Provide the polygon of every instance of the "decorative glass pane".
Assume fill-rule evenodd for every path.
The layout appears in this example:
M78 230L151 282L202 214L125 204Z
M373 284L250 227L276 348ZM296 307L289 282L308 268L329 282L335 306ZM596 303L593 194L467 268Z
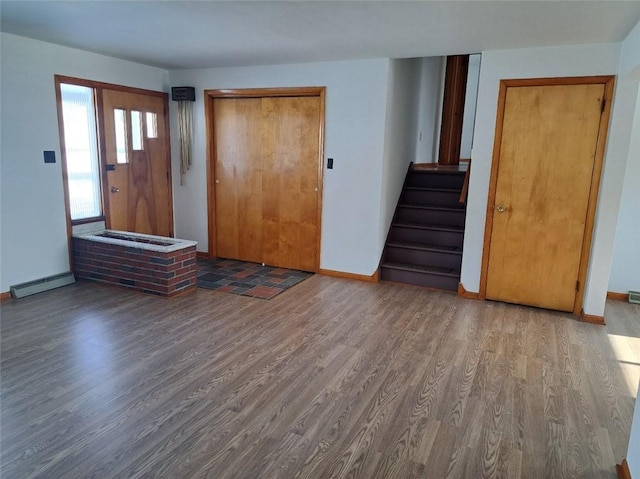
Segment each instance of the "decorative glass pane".
M142 113L138 111L131 111L132 142L132 150L137 151L143 150L143 134Z
M94 104L94 92L92 88L67 84L60 84L61 91L67 178L71 219L74 220L101 216L101 195L99 161L98 157L96 127L96 120Z
M128 158L126 144L126 111L123 109L114 109L115 129L116 153L116 160L118 164L124 164L128 163Z
M156 113L150 112L146 112L146 122L147 134L147 138L158 138L157 127L157 117Z

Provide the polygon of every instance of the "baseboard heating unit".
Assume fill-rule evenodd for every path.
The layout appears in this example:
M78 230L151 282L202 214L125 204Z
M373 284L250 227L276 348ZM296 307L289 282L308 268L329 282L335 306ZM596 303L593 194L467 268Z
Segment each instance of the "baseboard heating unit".
M75 276L70 272L59 274L40 279L16 285L10 287L11 296L18 299L35 294L75 283Z

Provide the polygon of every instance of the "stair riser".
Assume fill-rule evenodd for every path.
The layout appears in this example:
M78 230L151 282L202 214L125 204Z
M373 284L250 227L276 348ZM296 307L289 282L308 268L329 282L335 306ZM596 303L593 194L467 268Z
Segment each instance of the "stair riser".
M386 268L382 267L380 275L381 279L385 281L390 281L427 287L453 291L457 291L459 280L459 278L436 275L426 273L422 273Z
M433 211L399 207L397 212L396 221L419 224L428 224L464 226L465 218L465 211Z
M394 242L406 242L428 244L435 245L450 246L462 248L463 244L463 232L454 232L434 230L426 230L406 227L392 226L389 236L389 241Z
M387 246L384 256L384 260L393 263L401 263L428 266L434 266L454 269L454 273L460 273L462 257L460 254L445 253L390 246Z
M414 187L442 188L451 189L462 189L464 182L464 173L449 174L443 173L432 173L410 172L407 181L407 186Z
M436 191L406 190L403 195L403 199L402 203L408 204L436 206L460 207L459 199L460 197L460 192Z

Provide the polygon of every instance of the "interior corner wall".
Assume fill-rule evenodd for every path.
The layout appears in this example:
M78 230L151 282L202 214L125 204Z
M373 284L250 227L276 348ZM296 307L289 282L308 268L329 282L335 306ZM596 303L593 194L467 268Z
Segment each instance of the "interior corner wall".
M620 59L620 67L619 69L620 77L626 81L640 81L640 22L638 22L625 39L622 44Z
M0 194L0 292L7 292L12 285L69 271L66 223L54 79L54 74L58 74L163 91L168 80L168 71L8 34L2 32L0 44L1 119ZM44 164L43 150L55 150L56 164Z
M182 187L179 176L176 108L172 101L171 116L173 171L176 232L177 236L198 241L198 251L206 251L208 243L207 196L207 134L205 126L203 91L209 89L258 88L326 86L325 139L323 174L321 268L371 276L378 267L379 255L380 205L389 59L366 60L301 64L170 71L170 83L175 86L193 86L196 90L193 124L193 155L191 169L186 173ZM334 158L334 169L326 169L326 157Z
M640 474L640 454L638 453L640 450L640 385L639 383L631 426L630 436L628 446L627 460L630 471L630 477L638 477Z
M639 83L618 80L615 89L612 112L598 200L583 304L583 309L586 314L604 316L605 305L612 265L616 226L621 205L624 178L631 141L631 135Z
M470 178L461 280L466 291L479 292L485 223L496 119L499 84L501 79L611 75L617 75L621 44L594 44L588 45L493 51L482 52L472 159L473 166ZM623 176L627 158L630 130L625 124L629 114L628 103L634 104L637 95L633 91L618 84L615 95L600 189L584 303L585 314L603 315L613 246L614 234ZM597 279L605 278L604 287Z
M619 81L632 84L639 89L635 105L635 110L632 122L631 141L629 147L627 163L623 182L621 202L616 229L612 264L608 287L609 291L623 293L630 291L640 291L640 250L638 246L640 242L640 228L638 220L638 205L640 205L640 142L640 88L638 84L640 80L640 21L623 42L621 48ZM640 464L638 464L638 475L640 475Z
M420 59L420 71L418 101L417 136L416 142L415 163L436 163L438 158L438 144L442 106L443 82L444 77L445 57L425 57Z
M636 103L627 162L622 190L622 195L615 236L611 274L609 280L608 290L613 292L624 293L631 291L640 291L640 236L640 219L638 210L640 203L640 92L639 89Z
M460 158L467 159L471 157L471 152L473 140L473 132L475 120L478 86L478 82L480 70L481 54L473 54L469 56L469 62L464 109L462 135L460 153Z
M390 61L387 94L385 134L382 170L382 182L380 202L380 222L378 259L380 259L389 229L402 188L408 166L411 162L415 162L415 145L418 138L417 131L420 82L422 63L421 59L398 59Z

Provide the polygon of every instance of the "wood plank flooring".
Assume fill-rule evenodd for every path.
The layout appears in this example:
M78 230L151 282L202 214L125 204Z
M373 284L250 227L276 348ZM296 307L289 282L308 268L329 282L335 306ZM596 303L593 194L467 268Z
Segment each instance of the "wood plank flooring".
M492 302L481 302L414 287L387 283L373 284L316 275L270 301L200 290L192 295L168 300L84 282L24 299L8 301L1 306L1 478L348 478L615 478L614 464L625 456L640 370L640 307L620 302L607 303L607 327L577 322L571 315Z

